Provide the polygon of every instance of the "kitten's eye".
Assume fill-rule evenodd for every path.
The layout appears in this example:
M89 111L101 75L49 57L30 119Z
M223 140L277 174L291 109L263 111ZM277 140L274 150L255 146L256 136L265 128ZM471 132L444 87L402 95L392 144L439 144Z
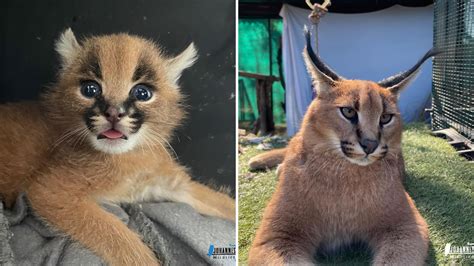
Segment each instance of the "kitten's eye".
M100 85L97 83L93 81L85 81L87 82L83 82L81 86L81 91L82 95L88 98L92 98L97 96L101 94L102 91Z
M150 88L145 85L141 84L139 84L132 88L131 93L137 100L142 101L147 101L152 97L152 93L150 89Z
M387 124L390 122L393 116L392 114L383 114L380 118L380 122L382 125Z
M352 120L356 118L357 117L357 113L353 108L347 107L341 107L340 110L344 117L350 120Z

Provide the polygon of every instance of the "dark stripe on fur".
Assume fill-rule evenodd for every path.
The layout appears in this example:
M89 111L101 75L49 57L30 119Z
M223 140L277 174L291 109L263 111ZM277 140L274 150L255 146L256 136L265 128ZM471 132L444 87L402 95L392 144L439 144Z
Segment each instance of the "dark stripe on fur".
M100 63L98 55L96 51L91 51L87 56L80 70L80 72L88 76L91 72L97 79L101 79L103 78L101 70Z
M126 111L130 118L134 119L135 120L131 122L133 125L131 129L132 129L132 133L136 133L141 127L145 120L145 113L137 108L135 104L136 100L131 94L128 99L124 102L124 107Z
M138 109L135 104L135 100L132 96L128 96L130 97L123 103L123 107L125 110L125 112L130 118L135 119L130 123L134 126L131 127L132 133L136 133L141 127L144 122L146 117L144 112ZM89 108L87 108L83 116L85 122L87 127L90 131L94 132L93 120L92 117L97 116L99 112L105 116L106 112L110 105L104 98L102 95L95 98L94 104Z
M153 68L145 59L141 58L140 58L132 78L133 81L137 81L141 79L152 81L156 80L156 74Z

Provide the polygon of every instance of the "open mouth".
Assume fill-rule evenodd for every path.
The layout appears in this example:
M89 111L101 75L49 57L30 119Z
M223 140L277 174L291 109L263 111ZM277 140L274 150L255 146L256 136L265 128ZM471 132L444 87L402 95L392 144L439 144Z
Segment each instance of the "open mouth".
M126 135L119 131L114 129L110 129L101 133L97 136L97 139L107 139L111 140L122 139L126 140L128 139Z

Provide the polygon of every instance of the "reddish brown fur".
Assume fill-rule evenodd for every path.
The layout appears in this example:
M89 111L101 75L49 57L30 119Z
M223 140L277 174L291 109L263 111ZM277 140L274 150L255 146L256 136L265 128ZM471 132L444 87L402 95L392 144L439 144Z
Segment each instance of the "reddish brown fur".
M291 141L286 149L264 157L259 163L264 164L266 159L270 159L273 165L275 157L285 154L284 160L279 169L279 183L266 209L249 254L249 265L315 264L313 256L318 248L333 248L356 240L367 242L374 253L373 265L422 265L427 255L428 243L428 228L403 186L403 160L400 147L402 128L402 124L397 105L397 95L373 82L356 80L329 81L315 75L310 72L321 89L305 115L300 131ZM363 166L349 161L349 159L358 160L364 157L356 146L358 141L356 128L360 128L362 136L375 137L380 133L380 145L387 145L389 151L385 154L375 152L368 165ZM341 116L339 107L349 106L356 108L361 118L357 127L352 124ZM393 113L393 124L380 128L379 119L382 113ZM340 143L343 140L351 142L355 151L346 156L341 152Z
M272 168L276 166L282 162L284 158L286 151L285 147L281 149L276 149L257 155L256 156L251 158L249 162L249 168L252 170L262 170Z
M0 112L4 114L0 118L0 194L10 206L19 192L25 191L34 210L48 222L95 252L112 265L154 265L159 264L152 251L143 243L138 235L130 230L117 218L101 209L96 201L105 200L117 202L130 202L165 199L189 204L202 214L211 215L234 220L234 199L191 180L185 168L176 163L165 146L184 114L180 104L182 96L175 82L181 71L192 63L181 58L168 58L152 43L141 38L123 34L89 38L80 45L76 44L72 33L66 32L57 48L63 57L63 67L57 84L43 96L41 103L23 103L0 105ZM129 151L117 154L109 154L95 149L85 137L86 131L72 131L84 127L82 111L91 105L91 100L81 96L79 89L80 79L95 79L92 73L81 73L81 67L88 62L91 53L96 53L99 59L102 76L103 96L113 104L118 104L128 97L133 73L138 61L145 58L152 67L157 77L154 84L157 88L153 101L136 104L148 115L143 127L138 133L144 140Z

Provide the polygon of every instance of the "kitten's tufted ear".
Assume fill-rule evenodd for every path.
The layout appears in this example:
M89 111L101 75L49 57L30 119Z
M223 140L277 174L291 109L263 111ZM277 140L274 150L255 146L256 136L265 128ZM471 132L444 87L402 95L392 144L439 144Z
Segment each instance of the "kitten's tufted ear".
M310 34L307 28L305 26L304 30L306 41L306 46L303 51L303 56L307 70L311 76L317 94L322 93L330 90L334 86L336 82L343 79L343 78L336 73L324 63L318 55L313 52L311 45Z
M56 42L55 47L56 50L59 54L61 56L62 66L65 67L70 64L75 57L77 53L80 49L81 47L78 42L74 34L71 29L72 28L68 28L61 34L59 38Z
M195 47L194 43L191 43L185 50L175 57L169 60L169 63L168 74L170 78L173 82L177 83L182 73L185 69L190 67L194 64L197 59L197 51Z

